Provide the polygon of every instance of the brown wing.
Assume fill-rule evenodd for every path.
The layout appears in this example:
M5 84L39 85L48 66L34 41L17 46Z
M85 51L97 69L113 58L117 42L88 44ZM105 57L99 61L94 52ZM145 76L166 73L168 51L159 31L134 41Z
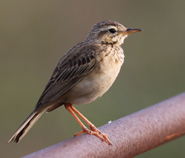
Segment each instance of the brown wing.
M96 60L95 56L98 45L87 45L83 47L81 45L81 49L78 49L78 44L75 49L75 47L70 50L62 57L53 73L53 74L45 89L40 98L36 106L36 110L49 102L53 102L59 97L69 90L72 87L76 84L85 76L93 70L96 64Z

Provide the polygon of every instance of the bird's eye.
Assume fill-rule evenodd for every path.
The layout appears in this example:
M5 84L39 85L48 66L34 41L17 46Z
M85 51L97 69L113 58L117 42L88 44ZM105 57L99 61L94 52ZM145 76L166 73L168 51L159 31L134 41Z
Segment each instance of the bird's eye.
M115 33L117 31L113 28L112 28L110 29L109 30L110 33Z

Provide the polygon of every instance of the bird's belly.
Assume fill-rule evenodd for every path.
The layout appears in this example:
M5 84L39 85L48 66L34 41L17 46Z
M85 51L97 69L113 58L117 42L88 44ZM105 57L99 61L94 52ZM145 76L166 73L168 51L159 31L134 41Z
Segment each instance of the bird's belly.
M115 80L120 70L122 63L123 62L120 62L112 60L103 60L101 64L100 64L89 74L85 77L78 83L66 93L68 93L68 98L66 98L66 101L72 104L77 104L77 105L89 103L102 96L111 86Z

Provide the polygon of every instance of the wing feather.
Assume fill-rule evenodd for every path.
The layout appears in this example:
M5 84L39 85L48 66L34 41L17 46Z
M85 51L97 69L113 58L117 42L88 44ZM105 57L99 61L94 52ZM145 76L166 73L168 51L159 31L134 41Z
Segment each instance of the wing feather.
M40 98L36 106L36 108L37 108L41 107L49 102L54 102L55 100L66 92L76 84L95 68L97 62L96 61L95 54L97 49L97 45L89 45L84 47L83 47L75 52L75 49L69 50L59 62L55 70L52 75L52 76Z

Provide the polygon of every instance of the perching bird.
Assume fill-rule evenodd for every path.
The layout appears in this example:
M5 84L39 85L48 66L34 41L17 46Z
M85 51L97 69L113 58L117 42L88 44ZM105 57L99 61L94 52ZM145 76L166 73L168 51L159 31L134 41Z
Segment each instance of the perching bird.
M33 111L29 116L18 129L15 133L11 138L8 143L12 141L16 142L16 143L20 141L44 112L50 112L59 107L64 105L67 110L71 113L78 122L82 128L82 131L76 134L75 136L84 133L92 134L98 137L103 141L105 141L110 145L111 143L107 135L101 132L76 109L72 106L75 104L80 105L89 103L102 96L111 86L115 80L117 76L124 61L124 53L121 44L123 44L124 40L129 34L141 31L141 29L133 29L127 28L115 21L107 20L109 21L102 21L93 26L85 40L79 43L73 47L61 58L40 98ZM83 119L90 127L89 129L81 122L77 115Z

